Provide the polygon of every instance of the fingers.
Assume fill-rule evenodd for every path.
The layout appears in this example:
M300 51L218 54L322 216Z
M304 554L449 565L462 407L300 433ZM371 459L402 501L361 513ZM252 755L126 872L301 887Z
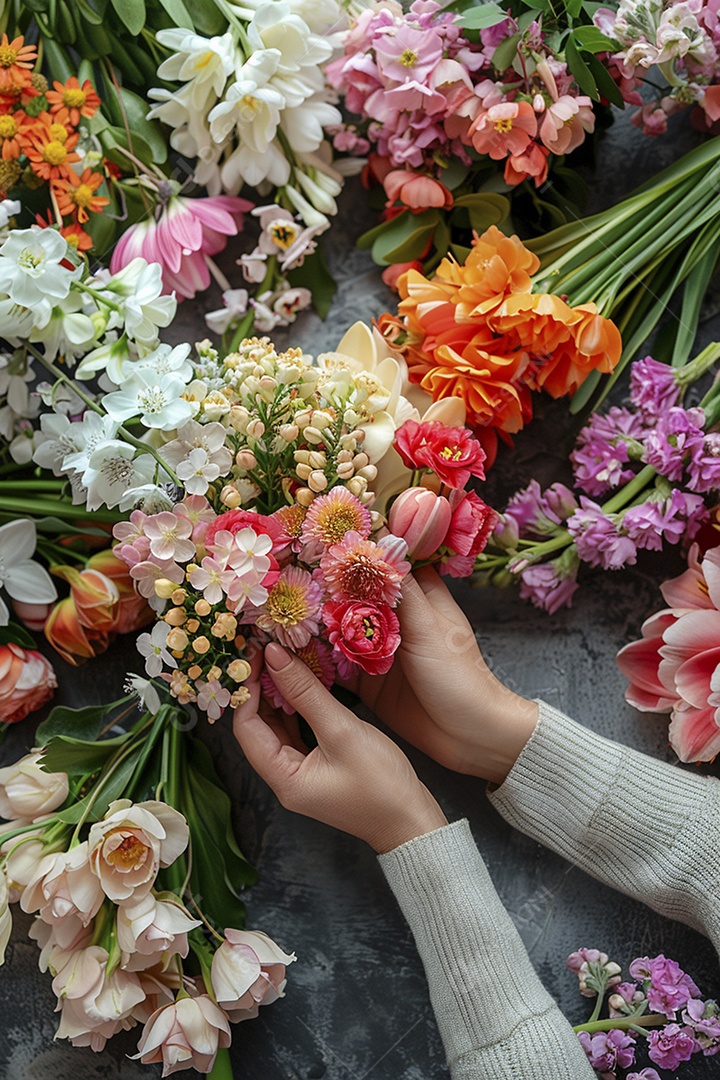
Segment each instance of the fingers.
M339 737L344 737L349 723L356 723L354 715L341 706L304 663L299 659L274 642L267 645L265 651L265 662L267 670L280 693L312 727L319 742L329 745Z
M292 746L288 736L280 723L267 723L257 714L243 713L242 705L235 713L233 728L235 736L252 768L259 774L280 797L288 780L304 761L304 755Z
M459 608L451 593L436 570L430 566L422 568L415 572L416 580L429 603L434 609L450 618L457 618Z

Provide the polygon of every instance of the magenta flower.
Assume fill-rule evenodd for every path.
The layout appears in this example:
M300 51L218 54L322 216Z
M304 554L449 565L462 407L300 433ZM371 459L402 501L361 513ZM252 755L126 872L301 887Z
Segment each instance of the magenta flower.
M630 384L630 396L633 404L647 423L652 423L665 412L678 404L681 394L681 388L677 379L677 371L668 365L655 360L650 356L635 361L631 367Z
M669 1020L674 1020L677 1012L681 1009L693 998L700 997L700 992L690 976L685 973L674 960L666 958L662 953L654 958L645 957L634 959L628 970L633 978L643 981L650 1007L653 1011L664 1013Z
M543 539L556 533L561 522L560 517L553 511L543 495L539 483L533 479L529 485L512 496L503 515L516 523L519 535L523 538Z
M241 232L244 214L254 205L243 198L222 195L202 198L171 197L157 209L154 217L136 223L123 233L113 252L110 268L113 275L137 257L142 257L149 263L158 263L162 269L163 290L167 293L175 291L179 298L191 298L209 286L211 277L206 260L224 250L228 238Z
M590 1065L600 1073L609 1073L613 1074L618 1067L626 1068L634 1063L635 1045L633 1037L620 1029L613 1029L608 1032L599 1032L591 1036L588 1032L579 1032L578 1038L589 1059Z
M332 599L338 601L367 601L395 606L399 600L402 580L412 567L406 559L407 545L403 539L392 535L384 537L376 543L352 531L346 534L342 541L329 547L324 553L320 563L321 576Z
M681 1062L690 1060L693 1054L700 1050L700 1045L695 1038L691 1028L681 1027L677 1023L672 1023L659 1030L651 1031L648 1036L648 1053L651 1060L662 1068L675 1070Z
M626 1080L662 1080L655 1069L647 1067L643 1069L639 1072L635 1072L627 1074Z
M529 601L538 608L552 615L562 607L571 607L573 596L578 587L576 579L577 567L577 559L574 568L566 570L559 559L546 563L529 564L521 572L520 597Z
M604 513L600 506L585 497L581 497L581 508L568 519L567 527L574 540L579 558L592 566L600 566L604 569L619 569L627 565L634 565L636 561L636 545L628 536L620 533L614 520Z
M631 507L624 513L622 520L623 527L638 548L661 551L664 540L672 544L678 544L687 534L687 522L704 511L704 503L701 496L688 493L675 488L668 499L657 502L649 500L637 506Z
M702 443L694 447L687 465L688 473L688 486L695 492L706 492L712 489L720 488L720 434L713 432L705 435Z
M705 436L703 429L705 415L701 408L685 409L681 407L672 407L658 418L655 429L649 432L645 439L644 461L655 467L660 474L675 482L682 480L684 466L701 450Z
M697 1041L705 1056L713 1056L720 1051L720 1018L717 1003L711 1000L705 1002L698 999L693 999L688 1002L686 1009L681 1016L685 1025L693 1030Z

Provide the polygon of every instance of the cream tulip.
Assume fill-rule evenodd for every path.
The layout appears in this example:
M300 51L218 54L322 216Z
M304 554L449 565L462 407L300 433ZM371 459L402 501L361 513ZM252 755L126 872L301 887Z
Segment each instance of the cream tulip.
M56 809L64 803L68 795L68 781L67 774L63 772L47 772L40 768L39 763L41 756L41 751L34 751L9 766L0 770L0 815L6 819L17 818L30 821L43 814L47 814Z

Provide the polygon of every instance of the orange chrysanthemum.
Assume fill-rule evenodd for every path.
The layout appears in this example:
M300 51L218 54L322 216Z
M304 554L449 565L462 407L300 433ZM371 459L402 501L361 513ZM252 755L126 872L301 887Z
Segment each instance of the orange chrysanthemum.
M93 172L90 168L86 168L80 177L73 173L54 182L53 188L57 201L59 211L62 217L71 216L81 224L88 222L90 213L97 213L109 204L110 200L106 197L96 195L97 190L103 182L102 174Z
M55 119L62 123L69 123L76 127L79 123L81 117L91 118L99 107L101 101L90 81L86 79L81 87L77 78L73 76L64 84L58 81L53 81L54 90L47 92L46 96L51 107L50 111Z
M31 84L31 72L37 60L37 48L33 45L25 45L22 35L9 42L7 34L3 33L0 43L0 91L4 93L17 93L23 88Z
M29 144L30 135L35 127L35 122L20 110L0 115L0 156L3 160L8 161L17 159Z
M27 149L26 153L33 171L44 180L56 181L63 177L71 177L75 175L71 166L81 158L74 150L79 138L78 133L69 134L63 124L52 124L36 129L33 139L33 146Z

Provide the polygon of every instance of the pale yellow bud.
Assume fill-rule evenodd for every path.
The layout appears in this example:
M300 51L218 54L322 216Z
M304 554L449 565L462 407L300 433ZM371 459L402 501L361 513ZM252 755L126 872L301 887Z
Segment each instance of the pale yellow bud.
M313 469L324 469L327 463L327 459L326 454L320 451L311 451L309 454L309 463Z
M296 493L296 500L298 504L307 508L311 505L314 499L314 495L312 491L307 488L301 488Z
M240 658L236 658L228 665L227 672L228 676L234 681L238 683L244 682L251 675L251 665L245 660Z
M367 490L367 480L362 477L355 476L347 482L346 486L351 493L360 498Z
M223 505L230 509L234 509L238 507L242 504L242 497L238 491L234 486L229 484L224 487L223 488L220 494L220 500Z
M315 410L312 415L312 423L313 427L321 431L328 427L333 425L334 421L334 417L328 412L324 410Z
M296 473L299 478L303 481L307 482L313 470L311 468L309 464L301 464L296 465Z
M353 459L353 463L356 470L359 470L369 464L369 459L368 455L363 452L360 452L355 455Z
M354 467L351 461L346 461L338 464L337 469L337 474L340 479L347 480L351 478L354 474Z
M177 588L177 584L168 579L158 578L154 584L154 590L157 597L164 599L170 599Z
M377 467L371 463L358 470L356 475L365 479L369 482L371 482L376 479L378 472Z
M222 674L221 668L216 665L214 665L207 674L207 680L209 681L216 680L220 678Z
M323 472L319 470L314 470L310 475L307 480L308 485L311 490L315 492L322 492L327 486L327 478Z
M231 708L236 709L250 699L250 692L245 686L240 686L231 694L230 703Z
M212 635L218 638L230 641L234 639L237 628L237 621L233 615L229 613L217 613L215 621L210 631Z
M187 594L185 590L181 588L176 588L172 595L171 599L173 604L177 606L180 606L184 604L187 597Z
M250 412L243 406L233 406L230 411L228 418L233 429L243 434L246 432L247 426L250 420Z
M194 606L194 609L197 615L201 617L205 616L211 611L211 606L207 600L204 597L197 600Z
M259 419L257 418L250 421L247 426L247 433L248 437L256 440L261 438L265 432L265 424Z
M255 455L251 450L243 449L236 454L235 459L236 465L240 468L249 471L255 468L258 463Z
M194 634L199 628L200 624L198 619L194 618L190 618L185 624L186 631L190 634Z
M188 669L188 676L194 680L198 678L202 675L202 669L199 665L195 664Z
M208 652L211 646L208 638L204 636L199 637L194 639L192 643L192 647L195 652L200 655L203 655Z
M338 463L345 463L352 462L353 454L351 450L347 449L343 449L338 452L336 459Z
M280 426L279 431L280 437L285 441L289 443L293 442L298 436L299 430L296 424L287 424Z
M323 432L313 426L306 426L303 432L304 437L310 444L318 444L323 442L325 438Z
M187 614L182 608L174 607L164 616L164 621L171 626L178 627L183 625L187 619Z
M182 653L187 646L189 640L186 632L177 626L170 630L167 639L167 645L169 649Z

